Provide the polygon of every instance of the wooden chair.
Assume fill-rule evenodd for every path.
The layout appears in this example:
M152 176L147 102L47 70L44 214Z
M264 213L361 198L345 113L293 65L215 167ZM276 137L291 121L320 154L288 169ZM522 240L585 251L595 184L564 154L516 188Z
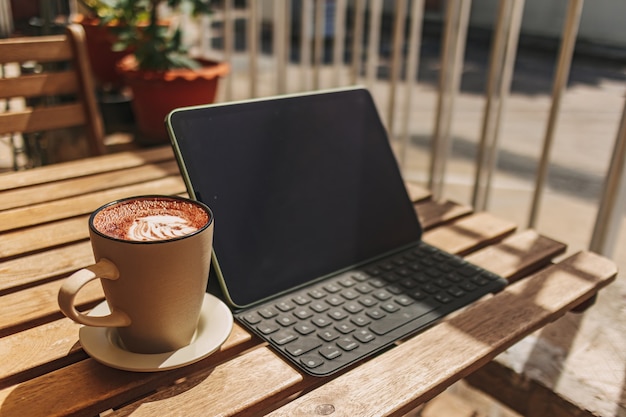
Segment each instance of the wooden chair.
M55 130L83 126L88 155L99 155L105 153L103 123L96 101L94 84L86 50L84 29L79 25L69 25L64 35L11 38L0 40L0 64L2 71L0 82L0 136L31 135L35 134L41 137Z

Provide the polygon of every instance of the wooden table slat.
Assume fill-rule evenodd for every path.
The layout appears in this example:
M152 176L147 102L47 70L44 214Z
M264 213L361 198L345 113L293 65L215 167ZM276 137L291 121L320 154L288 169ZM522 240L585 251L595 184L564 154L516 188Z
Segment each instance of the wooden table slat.
M60 276L65 276L77 270L94 262L94 259L90 243L86 240L82 242L55 249L5 261L0 264L0 272L5 276L0 282L0 294L10 292L17 288L35 284L41 281L45 282Z
M516 229L515 223L498 218L486 212L482 212L466 216L458 220L451 223L447 223L435 229L424 232L423 236L423 240L427 243L450 252L463 255L501 239L513 233Z
M416 183L412 182L405 182L405 185L410 198L414 203L430 198L432 194L430 190Z
M5 233L0 241L0 259L12 257L20 255L24 258L28 256L31 252L37 252L44 249L56 247L87 239L89 235L88 228L88 222L89 214L64 220L54 222Z
M2 304L0 304L0 337L6 335L7 331L14 328L21 330L30 324L40 324L62 316L57 303L57 297L62 281L58 280L39 285L35 287L4 295ZM92 307L104 297L101 285L98 281L92 281L80 290L76 298L76 306L80 309Z
M173 159L173 153L170 147L161 147L157 148L130 152L125 152L101 156L96 159L90 158L46 166L33 170L6 173L0 174L0 190L7 190L78 177L136 167L156 162Z
M473 211L472 207L448 201L441 201L437 202L432 200L427 200L416 203L415 206L418 217L422 226L423 230L431 229L443 223L449 222L456 219L469 214Z
M148 194L178 194L186 191L183 181L177 177L166 177L158 180L116 188L70 198L0 212L0 232L35 225L90 213L98 207L110 201L135 195Z
M549 264L553 258L563 253L566 248L565 244L541 235L533 230L525 230L491 246L482 249L467 256L466 260L502 276L513 282L521 277L537 270Z
M248 333L236 326L228 339L220 350L207 358L186 367L163 372L147 372L143 373L123 371L104 366L92 359L87 359L0 390L1 411L3 416L37 416L94 415L125 403L129 400L142 397L161 387L173 385L180 378L194 372L209 370L230 357L235 357L240 352L251 347L255 343ZM295 377L299 378L298 374L292 370Z
M112 171L74 179L68 179L35 186L22 188L10 191L0 192L0 210L4 210L28 206L81 195L112 188L132 185L158 179L169 176L178 176L178 166L175 161L166 161L159 164L139 166L120 171Z

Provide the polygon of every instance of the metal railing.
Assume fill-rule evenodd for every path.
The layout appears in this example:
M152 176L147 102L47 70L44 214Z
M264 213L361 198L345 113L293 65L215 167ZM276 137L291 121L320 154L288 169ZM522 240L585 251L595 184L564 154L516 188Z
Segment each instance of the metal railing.
M409 120L413 96L410 92L416 79L425 13L425 0L399 0L392 2L389 56L381 56L379 49L382 34L383 0L274 0L268 1L248 0L243 8L232 0L224 0L222 11L213 17L213 23L222 22L218 36L223 39L219 51L231 62L237 55L244 64L232 66L240 78L231 75L225 80L224 100L234 99L234 83L247 78L248 97L308 90L361 83L371 88L382 79L376 74L383 64L388 70L384 81L387 99L382 114L390 135L398 144L398 158L403 166L406 161L410 135ZM496 165L502 121L510 91L525 0L500 0L492 38L483 116L475 167L475 175L471 202L477 211L488 208L493 175ZM431 141L430 168L427 180L435 198L441 198L452 144L451 129L464 61L471 1L465 0L449 0L444 3L442 43L435 118ZM552 88L551 101L541 155L539 159L528 225L535 228L544 191L561 102L567 83L584 0L568 0ZM604 188L590 242L590 250L611 256L626 204L626 173L624 157L626 150L626 122L622 118ZM236 50L236 19L245 23L245 50ZM273 86L261 81L263 60L269 60L273 75ZM203 37L203 50L211 49L211 38L216 33L213 29ZM271 42L266 39L268 26L270 30ZM332 50L332 54L326 53L325 46Z

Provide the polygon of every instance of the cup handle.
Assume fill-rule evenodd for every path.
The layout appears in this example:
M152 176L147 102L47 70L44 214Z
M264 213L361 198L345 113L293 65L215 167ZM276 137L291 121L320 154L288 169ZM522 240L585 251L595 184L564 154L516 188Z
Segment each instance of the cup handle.
M109 260L102 258L96 263L80 270L76 272L66 279L59 291L58 296L58 303L61 310L67 317L78 323L95 327L124 327L131 324L130 318L125 312L118 310L114 310L110 315L98 317L89 316L76 310L74 303L75 298L80 289L89 282L98 278L105 279L115 280L119 278L119 272L114 264Z

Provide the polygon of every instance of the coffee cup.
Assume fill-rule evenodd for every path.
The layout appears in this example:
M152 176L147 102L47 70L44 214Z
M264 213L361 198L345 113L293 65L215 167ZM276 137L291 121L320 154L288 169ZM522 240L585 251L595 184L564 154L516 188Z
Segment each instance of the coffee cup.
M209 275L214 224L212 212L205 204L185 198L153 195L128 198L109 203L95 210L89 218L89 235L96 263L77 271L65 280L58 293L58 301L61 311L72 320L85 326L112 327L117 331L122 348L132 352L148 354L170 352L188 345L193 339L199 320ZM79 312L75 306L75 297L83 286L97 278L101 282L110 314L98 317Z

